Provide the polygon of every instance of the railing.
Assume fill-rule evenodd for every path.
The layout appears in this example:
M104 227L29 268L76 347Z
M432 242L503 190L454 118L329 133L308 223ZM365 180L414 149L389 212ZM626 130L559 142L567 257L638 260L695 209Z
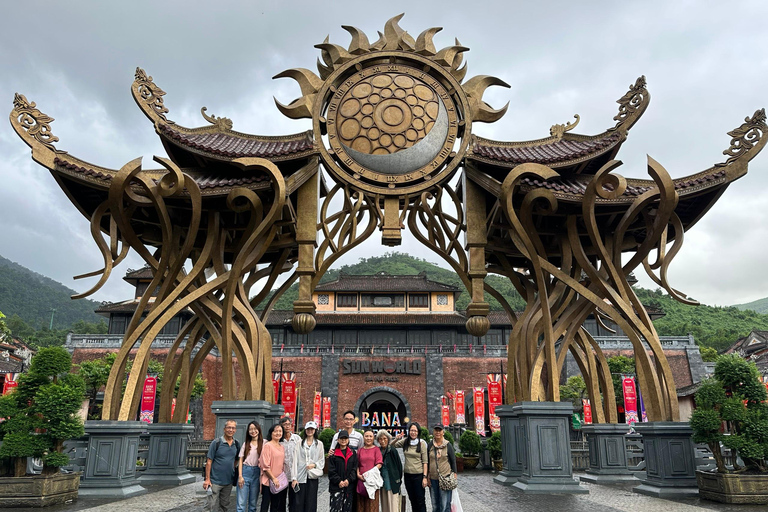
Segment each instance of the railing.
M186 468L190 471L195 472L201 472L205 466L207 459L207 454L210 443L210 441L196 439L188 441L187 446Z
M570 441L572 468L573 471L584 471L589 469L589 451L587 442L585 441Z

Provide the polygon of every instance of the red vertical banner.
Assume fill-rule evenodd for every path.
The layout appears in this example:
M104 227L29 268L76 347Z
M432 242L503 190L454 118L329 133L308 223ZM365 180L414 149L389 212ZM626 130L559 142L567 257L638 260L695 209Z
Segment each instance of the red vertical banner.
M624 376L623 381L624 404L625 414L625 422L628 424L633 424L638 422L637 399L635 383L634 378L626 376Z
M14 390L18 385L18 383L14 380L5 380L3 386L2 394L4 395Z
M593 424L592 417L591 404L589 399L582 399L583 409L584 420L584 424Z
M140 420L149 423L153 423L155 402L157 385L157 381L155 377L148 377L145 379L141 403Z
M455 407L456 423L461 424L466 424L465 407L465 392L462 390L457 390L455 393Z
M313 412L313 421L319 425L321 424L322 410L322 396L321 392L317 391L314 393Z
M331 428L331 397L323 397L322 424L323 428Z
M296 412L296 387L295 372L284 372L283 375L282 400L282 404L284 407L286 415L294 419Z
M502 397L501 374L488 374L487 377L488 390L490 431L494 432L500 430L500 419L495 413L495 408L502 405Z
M176 405L176 400L175 396L172 400L171 409L171 418L172 418L175 411Z
M280 373L278 372L273 372L273 377L274 399L274 403L276 404L280 403L279 400L280 392L279 394L280 386Z
M442 397L441 414L441 423L444 427L450 425L450 409L448 405L447 406L447 401L445 396Z
M485 428L484 415L485 411L484 404L484 387L474 387L473 390L474 407L475 425L476 434L485 437Z

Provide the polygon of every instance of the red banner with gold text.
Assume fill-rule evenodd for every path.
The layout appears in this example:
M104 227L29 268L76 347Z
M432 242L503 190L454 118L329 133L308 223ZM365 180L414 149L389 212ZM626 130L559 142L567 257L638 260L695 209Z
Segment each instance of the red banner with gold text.
M637 399L635 383L634 378L626 376L623 379L624 404L625 414L625 422L628 424L633 424L638 422Z
M323 414L322 412L323 418L323 428L331 428L331 397L323 397Z
M465 392L462 390L457 390L455 393L455 407L456 423L461 424L466 424L465 407Z
M583 406L584 424L592 424L593 422L592 417L591 404L589 399L582 399Z
M450 426L450 409L448 405L447 406L447 401L445 396L442 397L441 414L441 424L444 426Z
M155 377L146 377L142 395L140 415L140 420L149 423L153 423L155 402L157 385L157 381Z
M294 419L296 412L296 382L295 378L296 376L295 372L283 372L282 399L282 404L284 407L286 415Z
M502 397L501 374L487 374L489 410L490 431L495 432L500 430L500 419L495 413L495 408L502 405Z
M274 402L275 404L279 404L280 388L280 373L278 372L273 372L273 380L274 398Z
M322 406L322 396L321 392L317 391L314 393L313 412L313 421L319 425L321 424Z
M473 390L474 410L475 424L475 429L477 434L485 437L484 406L484 387L474 387Z

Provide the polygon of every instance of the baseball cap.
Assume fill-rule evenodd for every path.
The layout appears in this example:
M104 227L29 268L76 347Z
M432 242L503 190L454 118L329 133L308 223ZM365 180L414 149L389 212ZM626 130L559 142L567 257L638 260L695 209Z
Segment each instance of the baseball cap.
M444 426L440 424L438 424L433 426L433 430L444 430Z
M312 421L308 421L305 425L304 428L305 430L309 428L317 429L317 425L316 422Z
M338 435L338 437L337 439L347 438L348 440L349 436L349 433L345 430L341 430Z

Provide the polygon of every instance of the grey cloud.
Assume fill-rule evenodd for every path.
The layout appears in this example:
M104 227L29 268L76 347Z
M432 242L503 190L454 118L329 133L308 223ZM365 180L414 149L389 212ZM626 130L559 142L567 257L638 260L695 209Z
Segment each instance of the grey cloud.
M431 26L445 27L435 38L438 45L452 44L454 36L472 49L465 57L470 74L492 74L507 81L512 89L490 88L486 98L495 107L510 101L509 113L499 123L474 127L477 134L505 141L547 137L549 126L581 115L580 133L598 133L614 123L615 101L638 76L645 73L653 99L643 119L634 128L620 155L624 176L645 176L646 153L656 158L675 177L698 172L725 158L720 154L730 143L726 133L766 103L767 35L760 25L768 14L765 2L714 3L690 2L619 3L615 2L429 2L389 2L379 14L373 4L345 2L230 2L217 4L195 1L109 3L92 1L46 3L34 1L4 5L6 23L0 37L0 96L9 112L14 91L23 93L54 118L53 130L61 139L57 146L92 162L116 168L136 157L163 153L152 126L136 108L128 92L136 65L145 68L165 91L171 119L190 127L204 123L198 111L204 104L212 113L232 118L237 130L262 134L293 133L310 128L308 122L287 120L274 107L272 96L285 103L299 96L298 88L289 80L272 81L271 77L289 67L313 67L319 52L312 47L329 34L332 42L345 45L350 37L339 25L357 25L373 39L389 17L406 10L401 26L414 35ZM0 130L0 217L1 221L0 254L81 290L88 286L70 281L72 276L101 266L85 220L72 206L45 170L32 162L27 148L7 126ZM745 178L733 185L690 234L670 273L675 286L705 302L723 304L748 301L768 294L758 247L766 235L768 192L768 155L760 155ZM117 274L96 298L116 300L130 294ZM362 246L344 262L382 252L377 238ZM421 256L425 251L408 237L401 249ZM134 258L116 272L141 264Z

